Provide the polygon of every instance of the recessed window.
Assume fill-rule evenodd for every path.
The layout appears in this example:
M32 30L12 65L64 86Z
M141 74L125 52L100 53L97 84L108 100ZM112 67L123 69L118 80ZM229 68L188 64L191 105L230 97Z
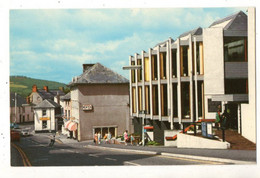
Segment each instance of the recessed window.
M47 128L47 121L42 121L42 128L45 129Z
M42 116L46 116L46 110L42 110Z

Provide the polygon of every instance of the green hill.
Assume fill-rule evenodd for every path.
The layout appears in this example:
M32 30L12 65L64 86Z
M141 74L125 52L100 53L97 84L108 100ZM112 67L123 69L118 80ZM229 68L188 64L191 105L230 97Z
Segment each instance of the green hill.
M36 87L42 90L43 86L48 86L49 89L59 89L59 87L64 87L65 92L69 90L66 86L66 84L52 81L43 80L31 78L23 76L10 76L10 92L15 92L20 95L24 97L28 96L32 91L32 87L34 84L38 86Z

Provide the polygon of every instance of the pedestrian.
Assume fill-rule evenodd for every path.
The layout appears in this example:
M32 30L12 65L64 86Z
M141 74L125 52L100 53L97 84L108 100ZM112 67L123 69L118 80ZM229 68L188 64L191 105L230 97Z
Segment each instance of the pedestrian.
M94 136L94 140L95 144L98 144L98 136L97 131Z
M98 134L98 144L101 144L101 135L99 131Z
M54 134L50 140L49 146L52 147L54 145L55 141L55 136Z
M110 144L111 138L111 134L112 133L108 132L107 138L108 140L109 145Z
M127 129L124 133L124 137L125 145L127 145L128 137L128 132Z
M107 132L104 137L105 141L105 145L106 144L108 143Z
M221 107L222 106L218 105L218 110L216 114L216 118L215 122L217 129L218 130L219 130L221 121Z
M132 134L131 135L130 139L131 141L131 145L133 145L133 141L135 140Z
M221 126L222 129L226 129L227 126L230 121L230 110L229 109L225 109L223 115L222 113Z

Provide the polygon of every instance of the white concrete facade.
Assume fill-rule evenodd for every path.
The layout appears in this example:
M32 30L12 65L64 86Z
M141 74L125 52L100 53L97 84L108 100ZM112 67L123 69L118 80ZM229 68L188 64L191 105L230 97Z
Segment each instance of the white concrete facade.
M247 104L242 104L241 107L242 132L242 135L249 140L255 143L256 143L256 64L256 45L255 47L256 41L256 33L255 29L256 21L255 23L256 15L256 9L252 7L248 8L248 82L249 94L248 92L249 98L249 103Z

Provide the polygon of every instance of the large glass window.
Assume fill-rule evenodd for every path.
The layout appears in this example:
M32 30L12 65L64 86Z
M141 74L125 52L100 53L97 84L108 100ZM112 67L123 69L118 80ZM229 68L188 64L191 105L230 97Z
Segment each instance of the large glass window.
M188 46L182 46L181 49L181 76L188 76Z
M225 94L247 94L248 92L248 84L247 79L225 79Z
M135 70L131 70L131 75L132 83L135 83ZM134 66L135 64L134 60L133 62L132 60L131 65Z
M177 77L177 64L176 53L177 53L176 49L172 49L172 74L173 76L171 77Z
M162 79L166 79L166 52L161 52L160 55L160 78Z
M181 84L181 100L182 104L181 102L182 108L182 118L190 118L190 92L189 94L190 88L190 84L188 82L184 82L182 83Z
M152 55L152 80L157 80L158 73L157 64L157 55Z
M137 74L138 82L142 81L142 75L141 70L137 70ZM141 63L141 59L138 59L137 61L137 65L143 65Z
M232 37L233 38L225 38L224 41L224 56L225 62L234 62L247 61L247 38L243 38L237 37L236 38Z
M158 115L158 108L159 110L158 105L158 86L157 85L153 85L152 88L152 92L153 104L152 102L153 108L153 115Z

